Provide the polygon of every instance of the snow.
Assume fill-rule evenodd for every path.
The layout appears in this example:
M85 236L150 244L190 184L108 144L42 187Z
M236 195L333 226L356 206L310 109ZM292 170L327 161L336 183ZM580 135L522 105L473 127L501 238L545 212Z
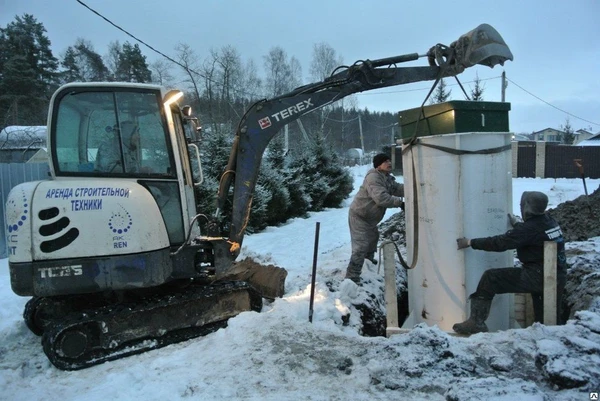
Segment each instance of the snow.
M25 146L31 146L32 144L45 145L47 134L47 126L8 126L0 131L0 148L7 149L19 149Z
M419 325L409 332L388 337L360 337L358 312L353 304L366 297L365 288L342 280L350 253L350 240L347 224L347 214L352 195L340 209L329 209L246 237L240 258L251 257L260 262L285 267L288 271L285 296L272 302L266 301L261 313L245 312L230 320L228 327L203 337L78 371L69 372L56 369L44 355L39 338L29 332L22 320L22 312L27 299L11 292L7 259L0 261L0 400L184 400L529 400L587 400L591 391L600 391L600 301L596 299L591 309L580 312L564 326L545 326L537 323L528 328L456 338L434 327ZM584 194L582 181L574 179L513 179L514 212L519 215L520 194L527 189L548 193L551 207ZM320 226L313 322L308 321L315 233L317 221ZM567 244L567 249L578 248L576 255L597 254L600 249L600 236L584 242ZM384 270L366 262L363 277L381 283ZM355 194L369 166L351 168L355 181ZM597 188L600 180L587 180L588 188ZM345 325L342 319L349 311L351 320ZM557 386L557 377L571 386ZM386 218L398 211L389 209Z

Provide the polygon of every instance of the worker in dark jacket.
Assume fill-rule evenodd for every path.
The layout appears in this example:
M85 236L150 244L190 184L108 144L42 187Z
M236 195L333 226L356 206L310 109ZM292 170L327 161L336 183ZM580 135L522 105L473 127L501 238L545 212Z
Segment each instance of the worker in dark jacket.
M373 161L373 168L368 171L350 207L349 214L349 223L351 238L352 253L345 277L356 283L360 283L360 276L364 260L367 259L376 265L375 254L379 237L378 224L383 218L387 208L403 206L404 186L395 182L395 178L391 173L392 168L390 158L385 154L381 153L374 156Z
M535 321L541 322L543 315L544 241L557 241L557 322L560 322L560 301L565 284L567 268L563 235L558 223L545 212L548 202L548 198L544 193L533 191L527 191L522 194L520 205L523 220L511 214L507 215L513 228L501 235L484 238L477 238L473 239L461 238L457 239L458 250L469 247L478 250L501 252L512 249L517 249L517 257L523 264L523 268L500 268L487 270L481 278L476 291L470 295L471 307L471 315L467 321L453 325L453 330L458 333L469 334L488 331L485 321L488 316L492 300L495 294L514 293L531 293L533 302Z

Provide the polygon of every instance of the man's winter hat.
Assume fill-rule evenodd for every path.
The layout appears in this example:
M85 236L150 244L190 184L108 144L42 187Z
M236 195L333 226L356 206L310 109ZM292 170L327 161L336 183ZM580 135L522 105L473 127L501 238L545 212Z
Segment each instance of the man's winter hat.
M535 191L525 191L522 195L520 204L522 216L524 220L536 215L543 215L545 211L548 204L548 199L547 195L541 192Z
M375 155L373 158L373 164L374 168L376 168L386 161L389 160L390 160L390 158L387 154L383 153L382 153Z

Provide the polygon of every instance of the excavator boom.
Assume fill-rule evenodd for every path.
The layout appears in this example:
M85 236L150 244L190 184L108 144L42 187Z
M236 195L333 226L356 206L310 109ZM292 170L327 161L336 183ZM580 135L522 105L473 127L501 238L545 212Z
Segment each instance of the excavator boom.
M467 68L478 64L493 67L513 58L512 53L498 32L488 24L482 24L458 39L449 46L438 44L430 48L425 55L414 53L376 60L358 61L320 82L299 87L288 93L269 100L260 101L251 106L238 126L226 171L235 173L235 178L230 174L225 175L221 181L218 194L217 212L212 227L217 230L223 207L228 195L231 184L234 180L233 208L228 242L220 247L224 263L223 268L238 255L249 216L251 202L258 173L264 151L274 136L286 125L305 115L354 93L416 82L435 80L460 74ZM397 67L398 64L419 59L427 56L429 66Z

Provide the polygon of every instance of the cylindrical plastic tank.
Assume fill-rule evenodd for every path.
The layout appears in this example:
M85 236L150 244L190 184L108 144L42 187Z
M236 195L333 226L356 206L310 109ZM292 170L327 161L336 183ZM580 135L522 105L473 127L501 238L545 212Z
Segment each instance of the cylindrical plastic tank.
M467 249L457 250L456 239L460 237L475 238L503 234L509 227L507 213L512 212L511 133L477 133L436 135L419 137L419 142L403 153L403 161L406 204L406 232L408 264L418 257L416 267L408 272L409 316L402 327L411 328L416 324L424 322L430 326L437 325L441 330L452 331L453 324L464 321L470 315L468 297L475 291L481 275L487 268L514 267L514 255L512 251L498 253ZM486 323L491 331L509 329L509 295L497 295L493 301L490 315ZM418 225L415 221L413 202L416 198L418 208ZM412 183L416 182L416 194Z

